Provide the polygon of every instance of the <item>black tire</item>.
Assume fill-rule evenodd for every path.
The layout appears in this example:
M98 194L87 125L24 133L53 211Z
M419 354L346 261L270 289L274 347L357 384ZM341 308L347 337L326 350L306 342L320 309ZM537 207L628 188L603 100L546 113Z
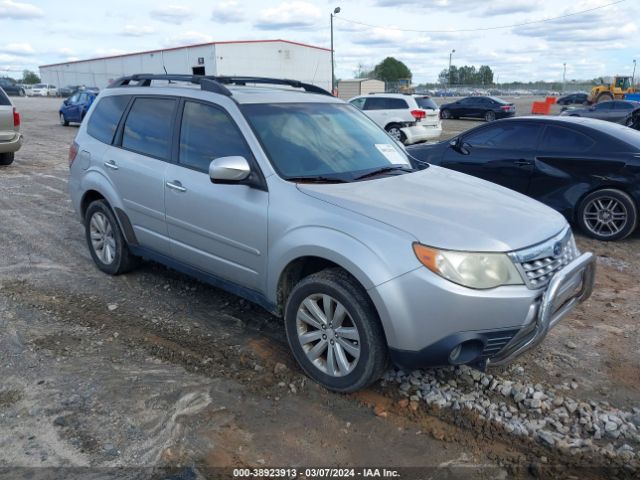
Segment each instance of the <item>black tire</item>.
M581 229L586 235L601 241L612 241L624 239L634 231L637 225L638 219L637 207L634 201L629 195L622 191L615 189L604 189L593 192L588 195L581 201L577 211L577 222ZM617 205L612 210L619 213L624 211L626 216L624 222L620 220L615 224L615 228L608 227L604 228L603 222L597 219L602 214L602 220L607 220L612 217L606 215L606 209L600 209L598 214L598 200L601 205L607 206L613 203ZM602 231L597 230L599 226Z
M67 121L63 113L61 113L59 114L60 118L60 124L63 126L69 126L69 121Z
M448 109L443 109L442 111L441 109L440 115L441 119L451 119L452 117L451 111Z
M5 166L11 165L14 161L15 155L12 151L11 153L1 153L0 156L0 165Z
M24 89L20 89L18 93L19 97L25 97L26 93Z
M496 113L490 110L488 111L486 111L484 115L484 118L486 122L492 122L496 120Z
M614 100L614 98L612 94L608 93L603 93L599 95L596 100L596 103L600 103L606 101L610 101Z
M401 128L403 128L398 124L393 123L386 126L385 129L393 138L400 142L404 144L406 141L406 135L402 132Z
M92 257L99 269L108 274L113 275L117 275L128 272L138 266L140 259L130 252L119 225L111 209L105 200L95 200L89 206L85 214L85 235L88 247ZM115 242L115 253L112 261L108 263L102 260L96 251L92 242L90 225L93 217L100 213L109 223Z
M288 342L295 358L306 374L315 381L331 390L344 393L356 391L366 387L380 378L388 365L388 354L385 336L376 310L366 292L352 276L340 268L330 268L308 276L298 283L293 289L286 303L284 319ZM359 337L360 355L352 371L344 376L333 376L324 372L309 359L298 338L297 316L299 308L308 297L315 294L328 295L342 304L348 313L348 317L357 330Z

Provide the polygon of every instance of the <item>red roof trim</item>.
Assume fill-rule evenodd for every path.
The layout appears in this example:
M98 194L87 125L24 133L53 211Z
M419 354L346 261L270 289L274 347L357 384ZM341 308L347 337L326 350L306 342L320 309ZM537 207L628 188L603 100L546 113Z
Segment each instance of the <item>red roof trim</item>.
M92 61L103 60L126 57L138 55L157 53L178 50L188 48L193 48L212 45L227 44L240 44L263 43L270 43L281 42L304 47L322 50L331 52L331 50L326 48L298 42L280 39L274 39L272 40L256 40L234 41L229 41L211 42L160 49L129 53L117 55L64 62L38 66L42 68L88 62Z

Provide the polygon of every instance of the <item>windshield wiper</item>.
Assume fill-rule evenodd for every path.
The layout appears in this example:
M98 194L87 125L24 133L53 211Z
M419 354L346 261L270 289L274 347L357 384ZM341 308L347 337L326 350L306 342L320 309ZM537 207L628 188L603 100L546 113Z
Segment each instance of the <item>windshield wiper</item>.
M388 166L379 168L359 176L354 178L354 180L360 180L371 177L381 174L393 171L401 170L407 172L411 172L416 171L409 166L403 165L394 165L392 166Z
M348 183L348 180L343 179L339 178L322 176L302 176L298 177L287 177L286 180L291 181L297 183Z

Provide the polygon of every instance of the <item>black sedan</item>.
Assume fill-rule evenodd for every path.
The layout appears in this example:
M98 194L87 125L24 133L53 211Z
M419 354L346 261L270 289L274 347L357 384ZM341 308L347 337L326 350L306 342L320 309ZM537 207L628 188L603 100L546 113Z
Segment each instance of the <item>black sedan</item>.
M561 112L561 115L570 116L575 116L591 118L620 123L630 127L633 122L633 114L640 109L640 102L624 100L615 100L613 101L605 101L588 107L575 109L568 109Z
M559 105L584 104L588 101L588 94L581 92L577 92L565 95L558 98L556 102Z
M440 106L440 112L441 118L446 119L466 117L477 118L482 118L488 122L498 119L514 116L516 112L515 105L496 97L480 96L466 97L451 103L444 104Z
M25 89L14 80L10 78L0 78L0 87L4 90L7 95L25 96Z
M412 146L407 149L419 166L430 163L462 172L494 182L532 197L559 211L571 222L576 222L587 235L600 240L620 240L631 234L636 229L640 199L640 132L618 124L591 119L571 117L518 117L480 126L445 142Z

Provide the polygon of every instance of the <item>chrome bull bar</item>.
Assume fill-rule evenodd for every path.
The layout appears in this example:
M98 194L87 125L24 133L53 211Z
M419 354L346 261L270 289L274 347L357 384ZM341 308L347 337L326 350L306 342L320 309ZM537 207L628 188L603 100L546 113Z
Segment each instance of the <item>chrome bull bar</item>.
M535 347L541 343L549 331L553 327L579 304L588 299L592 292L595 278L595 256L591 253L584 253L555 274L549 283L540 301L538 308L537 317L533 325L525 326L496 356L489 360L488 366L499 366L508 363L526 351Z

